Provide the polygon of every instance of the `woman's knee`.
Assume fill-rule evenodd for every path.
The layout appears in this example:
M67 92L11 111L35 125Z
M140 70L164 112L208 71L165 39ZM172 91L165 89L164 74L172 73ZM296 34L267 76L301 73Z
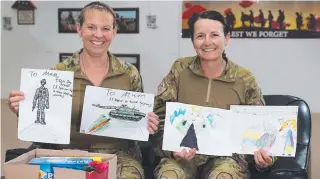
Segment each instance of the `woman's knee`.
M118 160L117 169L117 179L126 179L130 178L139 179L144 179L144 172L141 164L136 160L133 157L124 155L125 156L119 156L120 160Z
M139 179L144 179L144 177L142 169L139 168L141 167L131 166L123 166L119 168L118 167L117 178L118 179L126 179L130 178Z
M187 178L185 172L179 164L175 160L167 158L163 158L159 164L156 168L154 172L155 178L158 179L185 179Z

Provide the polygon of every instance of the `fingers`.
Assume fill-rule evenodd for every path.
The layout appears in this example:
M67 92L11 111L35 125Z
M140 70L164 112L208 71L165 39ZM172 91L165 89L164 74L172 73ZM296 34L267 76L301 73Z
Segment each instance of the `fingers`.
M155 114L153 112L149 112L151 113L148 113L148 120L154 124L158 126L159 122L159 117Z
M10 104L13 103L18 102L24 99L24 96L13 96L9 98L9 102Z
M272 158L269 156L267 154L264 150L261 149L261 150L256 151L254 157L256 163L258 167L263 168L267 167L272 164Z
M148 114L148 129L149 133L153 134L158 130L159 120L158 116L152 112L151 112L149 113Z
M151 134L152 134L156 133L154 132L158 130L158 126L157 126L154 124L150 122L148 122L148 126L149 124L148 129ZM150 130L151 130L151 131L150 132Z
M186 160L190 160L194 157L196 153L196 149L194 149L190 150L186 155L185 158Z
M21 91L11 91L9 95L9 98L16 96L22 96L25 94Z
M187 153L185 149L184 149L180 152L173 152L173 154L174 158L178 160L183 159L185 158L186 154Z
M268 166L272 164L272 156L271 158L265 150L261 150L261 153L262 157L267 165Z

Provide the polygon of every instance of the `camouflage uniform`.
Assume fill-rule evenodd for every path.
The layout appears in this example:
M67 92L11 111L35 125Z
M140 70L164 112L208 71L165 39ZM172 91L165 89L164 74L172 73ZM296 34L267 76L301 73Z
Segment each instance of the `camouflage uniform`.
M144 174L141 162L142 158L140 149L137 141L114 138L110 138L101 136L89 135L83 134L79 132L81 121L82 109L85 91L85 87L88 85L93 85L81 70L79 60L79 54L83 51L81 50L73 54L73 56L61 62L54 67L53 70L74 71L74 77L73 98L72 107L71 134L70 144L66 145L61 145L43 144L35 143L32 147L60 149L73 149L86 150L90 152L109 153L116 154L118 162L117 165L117 179L144 179ZM109 70L100 85L101 87L125 90L132 91L143 92L141 76L135 66L133 65L118 59L110 53L108 51L109 61Z
M218 178L235 179L242 179L249 178L248 163L246 157L242 155L235 154L231 157L224 157L200 155L197 154L191 161L175 160L172 156L171 152L162 150L162 146L164 123L166 102L178 102L225 109L229 109L230 105L242 104L253 105L264 105L263 96L258 86L252 73L246 69L235 64L228 59L226 67L221 75L215 79L209 79L203 74L199 57L191 57L181 58L175 61L168 75L163 80L159 86L155 102L155 113L160 117L160 131L154 136L155 150L156 154L162 158L159 164L155 169L154 174L157 179L184 179L199 178L214 179Z

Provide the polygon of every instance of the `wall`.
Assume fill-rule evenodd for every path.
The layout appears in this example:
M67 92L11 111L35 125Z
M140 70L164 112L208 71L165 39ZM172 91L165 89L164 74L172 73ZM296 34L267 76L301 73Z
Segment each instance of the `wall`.
M320 75L315 69L320 66L319 58L320 52L317 48L320 46L320 40L316 39L312 40L276 39L232 39L227 49L227 53L230 58L241 65L245 66L255 73L262 88L265 94L287 94L299 96L307 101L310 105L313 111L320 112L320 105L317 105L317 99L319 99L320 83L316 83ZM58 62L60 52L73 52L77 50L81 47L81 42L76 34L58 34L58 26L57 9L60 7L81 7L88 3L80 1L72 2L55 2L37 1L35 3L38 8L35 13L36 26L16 26L16 11L10 8L13 2L2 2L2 15L12 16L14 28L13 31L2 31L2 73L10 73L12 77L3 79L2 84L2 98L6 98L12 89L19 89L20 73L20 68L48 68L54 65ZM181 56L195 55L190 39L180 39L180 32L181 2L151 2L143 1L139 2L109 1L111 7L140 7L140 34L118 34L110 48L111 52L116 53L140 53L142 62L140 66L146 92L154 93L158 84L167 72L175 59ZM159 28L154 30L146 28L145 16L149 13L157 15L157 24Z
M320 73L317 69L320 65L319 55L320 57L320 40L316 39L310 40L303 39L299 40L291 39L232 39L229 44L227 51L229 58L242 65L250 69L255 74L262 89L265 94L288 94L298 96L306 100L309 104L313 112L320 112L319 98L320 85L319 81ZM3 77L1 81L1 98L5 100L12 89L19 89L21 68L49 68L58 63L60 52L73 52L81 48L81 42L76 34L58 34L58 21L57 8L73 8L82 7L88 3L84 1L64 2L35 1L35 5L39 8L35 11L35 25L27 26L17 25L16 18L17 12L9 7L14 3L11 1L1 1L1 10L2 16L12 16L13 31L2 31L1 50L1 57L2 61L1 68L1 73ZM110 48L111 53L140 53L141 59L141 72L146 92L155 93L157 86L165 75L166 75L174 60L181 56L195 55L190 39L180 39L181 9L181 2L155 1L150 2L146 1L135 2L111 1L107 3L113 7L140 7L140 34L118 34ZM157 22L158 28L154 30L146 28L146 15L150 13L157 15ZM7 115L2 114L2 120L9 120ZM14 146L21 145L18 141ZM3 134L8 134L3 130Z

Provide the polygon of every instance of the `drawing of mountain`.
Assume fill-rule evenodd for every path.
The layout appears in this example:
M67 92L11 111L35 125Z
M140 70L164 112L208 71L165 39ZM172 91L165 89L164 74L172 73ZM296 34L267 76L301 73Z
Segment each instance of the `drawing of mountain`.
M191 124L187 132L180 145L180 147L187 147L193 149L191 148L195 148L198 152L199 150L197 141L196 132L195 134L194 124Z

